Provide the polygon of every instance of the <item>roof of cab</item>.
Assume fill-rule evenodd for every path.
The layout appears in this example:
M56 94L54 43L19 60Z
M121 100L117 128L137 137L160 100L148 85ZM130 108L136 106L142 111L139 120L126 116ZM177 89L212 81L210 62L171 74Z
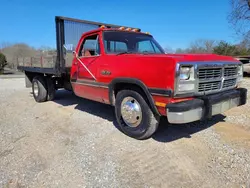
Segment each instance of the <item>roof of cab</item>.
M114 31L123 32L138 33L147 35L151 36L150 33L146 32L141 32L139 29L135 28L131 29L133 28L128 28L131 30L126 30L127 28L122 29L120 28L105 28L107 27L103 28L102 27L92 30L86 32L82 34L82 36L87 35L98 32L103 31ZM132 30L134 29L137 29L137 31Z

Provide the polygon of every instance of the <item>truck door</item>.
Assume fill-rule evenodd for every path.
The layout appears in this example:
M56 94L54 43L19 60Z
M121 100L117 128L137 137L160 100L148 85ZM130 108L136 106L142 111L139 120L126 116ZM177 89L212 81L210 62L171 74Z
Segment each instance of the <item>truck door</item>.
M101 88L100 88L98 84L98 80L97 71L101 61L100 46L99 34L97 32L96 34L92 34L85 37L80 42L80 46L79 46L77 51L76 52L77 54L73 61L72 70L71 75L72 81L72 86L76 95L93 100L99 101L102 102Z

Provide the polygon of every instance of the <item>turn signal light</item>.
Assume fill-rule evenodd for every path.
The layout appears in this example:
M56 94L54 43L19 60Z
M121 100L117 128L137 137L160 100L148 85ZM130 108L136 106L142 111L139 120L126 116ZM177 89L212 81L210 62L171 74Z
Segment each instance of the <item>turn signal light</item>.
M166 107L166 103L159 102L155 102L155 105L161 107Z
M102 28L102 29L106 27L103 25L99 27Z
M132 29L133 32L138 32L140 30L138 29Z
M124 27L120 27L119 30L124 30L126 28Z
M118 30L132 31L135 32L140 32L140 30L136 28L131 29L133 28L126 28L122 26L123 27L119 27Z

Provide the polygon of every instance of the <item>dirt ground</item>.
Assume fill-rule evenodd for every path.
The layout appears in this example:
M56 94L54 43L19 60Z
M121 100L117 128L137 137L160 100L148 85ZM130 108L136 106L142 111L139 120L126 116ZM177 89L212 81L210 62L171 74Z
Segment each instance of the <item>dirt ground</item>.
M114 111L112 107L76 97L72 93L64 91L58 91L56 101L37 104L32 97L31 90L24 87L24 79L18 78L11 79L0 79L0 187L21 188L25 187L44 188L102 187L165 187L246 187L250 186L250 101L244 106L232 109L224 114L214 117L211 121L180 125L168 125L163 119L158 132L149 140L139 141L126 136L117 129L114 117ZM250 79L244 79L242 85L250 90Z

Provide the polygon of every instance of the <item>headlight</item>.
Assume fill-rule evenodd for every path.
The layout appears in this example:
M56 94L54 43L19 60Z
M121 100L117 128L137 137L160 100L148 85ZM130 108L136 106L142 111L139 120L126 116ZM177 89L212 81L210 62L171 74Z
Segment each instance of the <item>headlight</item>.
M244 66L240 65L238 67L238 76L242 76L243 74L243 67Z
M240 82L243 78L243 65L242 64L238 66L238 77L237 81Z
M191 67L181 67L180 70L180 80L188 80L190 77Z
M194 71L194 66L190 65L182 65L181 67L180 65L179 72L178 83L176 87L177 93L186 93L191 92L195 90L195 86Z

